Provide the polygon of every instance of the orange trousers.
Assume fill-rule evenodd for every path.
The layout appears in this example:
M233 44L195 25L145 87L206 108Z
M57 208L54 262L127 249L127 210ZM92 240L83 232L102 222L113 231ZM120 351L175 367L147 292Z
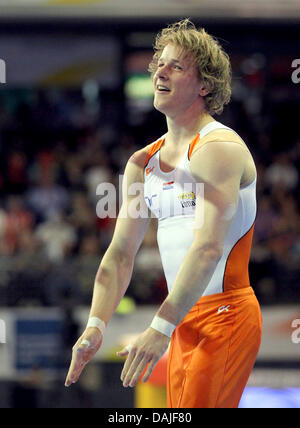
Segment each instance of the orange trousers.
M248 287L222 293L201 297L198 302L190 311L174 331L170 345L167 376L167 407L172 408L237 408L244 389L252 369L261 343L262 321L260 307L252 288Z

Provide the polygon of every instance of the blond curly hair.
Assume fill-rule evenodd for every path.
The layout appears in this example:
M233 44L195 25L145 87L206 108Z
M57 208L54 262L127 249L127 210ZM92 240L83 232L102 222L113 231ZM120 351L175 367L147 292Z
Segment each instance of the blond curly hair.
M192 54L193 59L198 71L200 80L202 81L209 92L204 98L207 111L212 115L222 113L224 105L229 103L231 95L231 67L229 57L215 38L210 35L202 28L198 30L194 24L188 19L185 19L174 23L163 29L156 37L154 48L154 54L148 68L153 78L158 66L158 61L164 49L170 42L181 48L184 52Z

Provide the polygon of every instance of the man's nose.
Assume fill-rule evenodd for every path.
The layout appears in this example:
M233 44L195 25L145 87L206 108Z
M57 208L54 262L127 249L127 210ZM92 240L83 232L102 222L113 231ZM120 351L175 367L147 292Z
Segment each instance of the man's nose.
M168 66L166 65L159 67L156 72L156 76L161 79L167 79L169 75L168 70Z

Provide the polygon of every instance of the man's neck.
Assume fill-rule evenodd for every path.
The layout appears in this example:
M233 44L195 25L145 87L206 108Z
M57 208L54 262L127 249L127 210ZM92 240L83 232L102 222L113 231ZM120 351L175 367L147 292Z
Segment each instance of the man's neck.
M210 114L205 111L203 111L200 115L194 118L186 118L182 117L179 119L175 119L167 117L168 132L166 138L167 144L173 145L178 147L189 143L194 137L202 128L211 122L215 120Z

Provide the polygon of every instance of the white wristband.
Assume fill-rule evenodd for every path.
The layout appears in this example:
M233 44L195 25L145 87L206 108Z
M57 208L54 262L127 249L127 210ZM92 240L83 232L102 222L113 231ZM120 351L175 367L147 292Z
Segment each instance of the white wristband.
M106 326L103 320L102 320L97 317L92 317L90 318L89 319L86 328L93 327L98 328L102 334L103 335L104 335L104 331Z
M176 327L177 326L157 316L155 316L150 326L154 329L167 336L171 338L172 334Z

